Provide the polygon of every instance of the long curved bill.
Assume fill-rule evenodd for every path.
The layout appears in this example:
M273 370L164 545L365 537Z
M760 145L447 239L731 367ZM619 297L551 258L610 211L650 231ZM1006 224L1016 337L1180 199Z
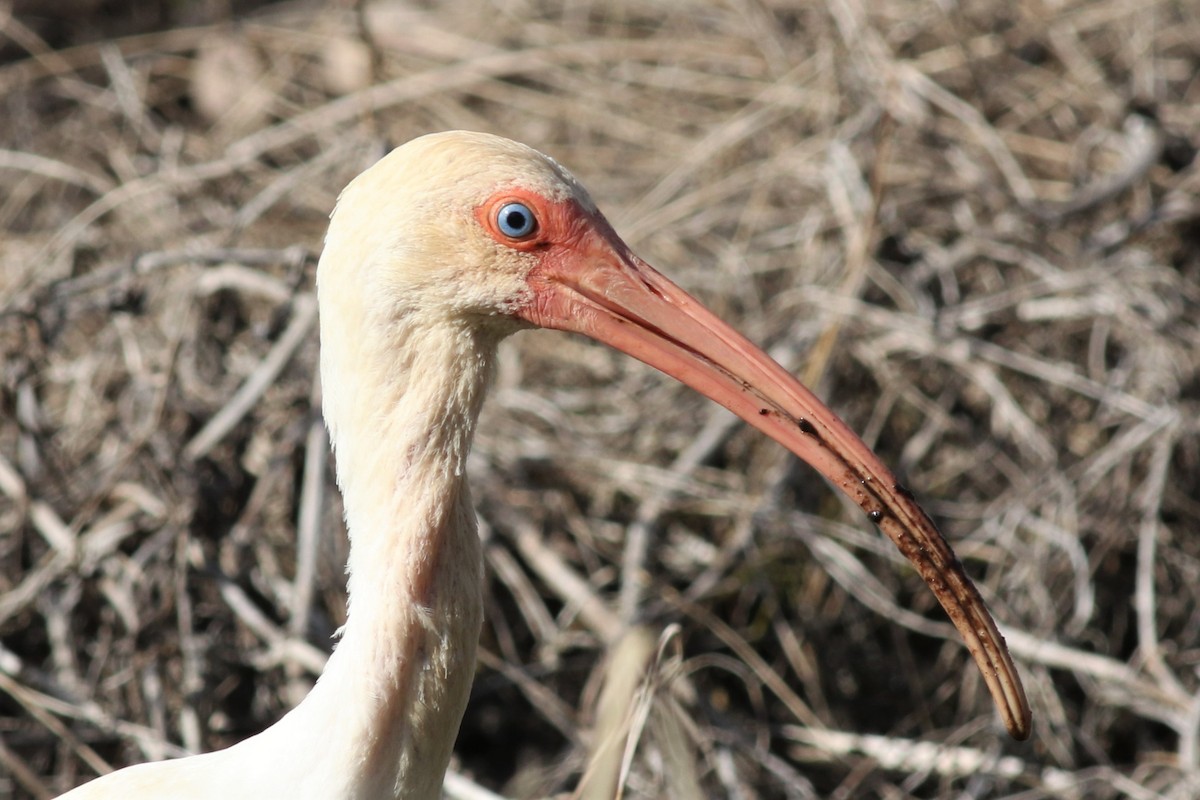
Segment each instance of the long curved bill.
M960 633L979 668L1010 735L1023 741L1031 732L1031 714L1021 680L984 601L935 525L877 456L830 409L771 358L629 250L598 213L577 211L588 218L579 240L570 247L571 256L541 260L527 278L533 297L515 316L542 327L582 333L649 364L718 402L813 466L854 500L899 548L925 580Z

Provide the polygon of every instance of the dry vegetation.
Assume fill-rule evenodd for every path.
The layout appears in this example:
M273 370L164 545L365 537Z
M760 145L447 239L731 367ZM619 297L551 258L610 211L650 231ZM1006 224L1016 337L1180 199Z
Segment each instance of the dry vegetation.
M344 614L344 537L314 390L313 269L327 215L341 186L388 147L431 129L483 128L534 144L575 170L633 246L808 380L901 474L941 524L993 606L1026 678L1037 726L1029 744L1006 740L968 657L918 577L857 511L781 450L681 387L615 353L559 334L525 333L509 341L473 456L472 477L489 569L483 660L457 750L456 773L507 797L628 797L1190 798L1200 795L1200 169L1200 10L1192 0L1021 3L888 0L677 2L511 0L409 4L379 0L357 13L302 3L134 34L97 25L60 42L45 15L0 17L0 543L0 798L48 797L113 766L224 746L273 722L312 684ZM613 718L637 733L628 764L595 748ZM602 688L605 663L622 664L626 678Z

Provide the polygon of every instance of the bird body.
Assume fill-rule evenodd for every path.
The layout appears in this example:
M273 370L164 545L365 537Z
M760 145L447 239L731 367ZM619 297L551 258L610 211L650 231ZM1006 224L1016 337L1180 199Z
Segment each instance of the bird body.
M1012 733L1026 736L1030 720L1021 685L987 610L949 548L907 492L849 429L781 368L629 251L576 180L556 162L524 145L480 133L452 132L421 137L397 149L350 183L337 202L318 269L323 409L334 450L350 540L347 624L322 675L309 695L274 726L223 751L129 768L97 779L63 796L70 800L177 798L321 800L429 800L438 796L471 686L482 615L482 559L465 473L466 461L500 340L523 327L541 326L580 332L616 347L701 390L805 458L858 502L917 566L965 637Z

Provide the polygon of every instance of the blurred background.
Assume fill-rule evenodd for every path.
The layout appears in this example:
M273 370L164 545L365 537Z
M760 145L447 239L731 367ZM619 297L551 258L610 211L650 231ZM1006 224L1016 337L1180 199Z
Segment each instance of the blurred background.
M795 371L883 456L938 521L996 614L1024 676L1036 719L1030 742L1007 739L967 653L919 577L858 510L780 448L674 382L602 347L558 334L524 333L507 342L470 465L488 569L481 663L452 769L502 797L835 798L1188 798L1200 796L1200 128L1200 6L1191 0L997 1L879 0L304 2L29 0L0 6L0 799L51 797L112 767L225 746L272 724L312 686L345 614L345 536L319 413L312 278L328 214L342 185L390 148L426 131L485 129L532 144L575 171L632 247ZM632 729L628 764L596 754L609 717Z

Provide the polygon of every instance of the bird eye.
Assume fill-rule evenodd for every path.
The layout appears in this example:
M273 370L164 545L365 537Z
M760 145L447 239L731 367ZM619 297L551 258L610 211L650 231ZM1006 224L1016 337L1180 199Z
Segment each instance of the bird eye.
M517 202L511 202L501 206L496 215L496 222L498 230L505 236L516 239L527 237L535 231L537 223L533 213L525 204Z

